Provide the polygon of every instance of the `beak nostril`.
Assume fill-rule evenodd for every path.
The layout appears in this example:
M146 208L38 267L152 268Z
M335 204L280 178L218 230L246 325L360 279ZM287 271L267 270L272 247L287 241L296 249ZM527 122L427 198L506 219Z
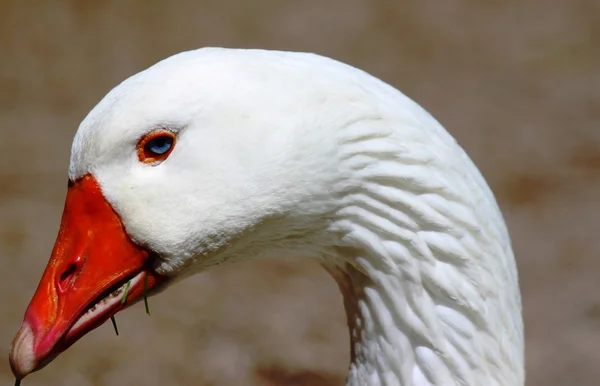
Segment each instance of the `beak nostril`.
M71 286L73 282L74 276L77 270L77 264L75 263L71 263L61 275L58 283L58 287L60 292L64 292Z
M71 277L75 272L77 267L75 263L71 263L63 273L60 278L60 281L63 282Z

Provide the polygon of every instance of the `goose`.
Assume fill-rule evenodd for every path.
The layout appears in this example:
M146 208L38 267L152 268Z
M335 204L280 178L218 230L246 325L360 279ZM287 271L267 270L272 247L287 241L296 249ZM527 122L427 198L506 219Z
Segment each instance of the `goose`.
M248 49L203 48L174 55L120 83L95 106L79 126L72 145L65 205L55 246L11 347L10 365L18 381L47 365L60 353L121 310L182 280L212 267L258 258L316 260L333 276L343 295L351 343L351 360L347 377L347 386L394 386L455 385L518 386L524 384L524 343L521 300L516 265L507 228L492 191L473 162L456 141L429 113L395 88L359 69L316 54Z

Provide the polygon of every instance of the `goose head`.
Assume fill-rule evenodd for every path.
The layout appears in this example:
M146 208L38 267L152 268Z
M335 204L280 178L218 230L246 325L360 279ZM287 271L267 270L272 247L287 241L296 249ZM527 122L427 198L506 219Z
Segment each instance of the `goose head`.
M119 311L181 279L211 267L256 257L318 259L356 299L383 281L379 273L398 279L383 292L395 290L398 298L387 305L402 314L410 281L416 280L421 292L429 277L436 276L418 264L419 239L439 245L437 249L468 253L468 248L482 248L494 255L444 272L436 290L450 299L467 299L465 330L481 316L484 328L499 328L498 344L520 350L520 314L509 317L503 328L485 320L485 313L515 312L520 306L513 262L505 226L485 182L460 148L431 116L396 90L359 70L316 55L252 50L204 49L175 55L130 78L111 91L83 120L73 141L69 171L69 186L60 229L51 257L11 348L10 362L17 379L46 366L56 356ZM445 335L431 310L422 315L426 335L443 340ZM482 306L475 289L494 292L494 306ZM367 342L353 347L353 356L370 362ZM467 250L444 239L444 235L466 236ZM406 384L419 378L400 366L397 377ZM405 361L414 367L420 360L414 349ZM366 377L373 370L356 368L355 378ZM402 340L397 345L408 353L411 342ZM463 378L473 379L467 368L461 368ZM435 247L428 264L436 264ZM473 279L479 287L460 282ZM369 302L357 300L355 309ZM358 322L349 317L351 328Z

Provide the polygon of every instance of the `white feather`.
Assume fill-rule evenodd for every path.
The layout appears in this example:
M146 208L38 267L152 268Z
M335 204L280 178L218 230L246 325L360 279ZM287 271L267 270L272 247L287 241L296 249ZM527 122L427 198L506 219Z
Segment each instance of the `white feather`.
M486 385L518 386L524 383L521 306L516 268L506 227L494 198L483 177L454 139L424 110L394 88L359 70L320 56L298 53L208 48L176 55L127 80L110 92L83 121L73 143L70 171L71 180L92 173L133 239L161 256L157 271L177 278L220 264L258 256L318 259L334 275L344 292L351 330L353 358L348 379L348 385ZM177 132L177 144L168 159L156 167L138 162L135 147L141 135L161 126Z

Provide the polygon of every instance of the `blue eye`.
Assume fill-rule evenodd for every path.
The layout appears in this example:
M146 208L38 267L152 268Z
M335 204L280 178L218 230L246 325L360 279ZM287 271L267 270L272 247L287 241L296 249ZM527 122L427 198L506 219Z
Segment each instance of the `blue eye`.
M164 135L165 136L159 136L154 138L147 142L146 147L147 151L155 155L162 155L167 153L171 148L173 144L173 137Z
M148 134L142 138L138 144L137 149L138 157L141 162L148 163L155 165L166 159L172 151L175 144L175 134L166 130L157 130Z

